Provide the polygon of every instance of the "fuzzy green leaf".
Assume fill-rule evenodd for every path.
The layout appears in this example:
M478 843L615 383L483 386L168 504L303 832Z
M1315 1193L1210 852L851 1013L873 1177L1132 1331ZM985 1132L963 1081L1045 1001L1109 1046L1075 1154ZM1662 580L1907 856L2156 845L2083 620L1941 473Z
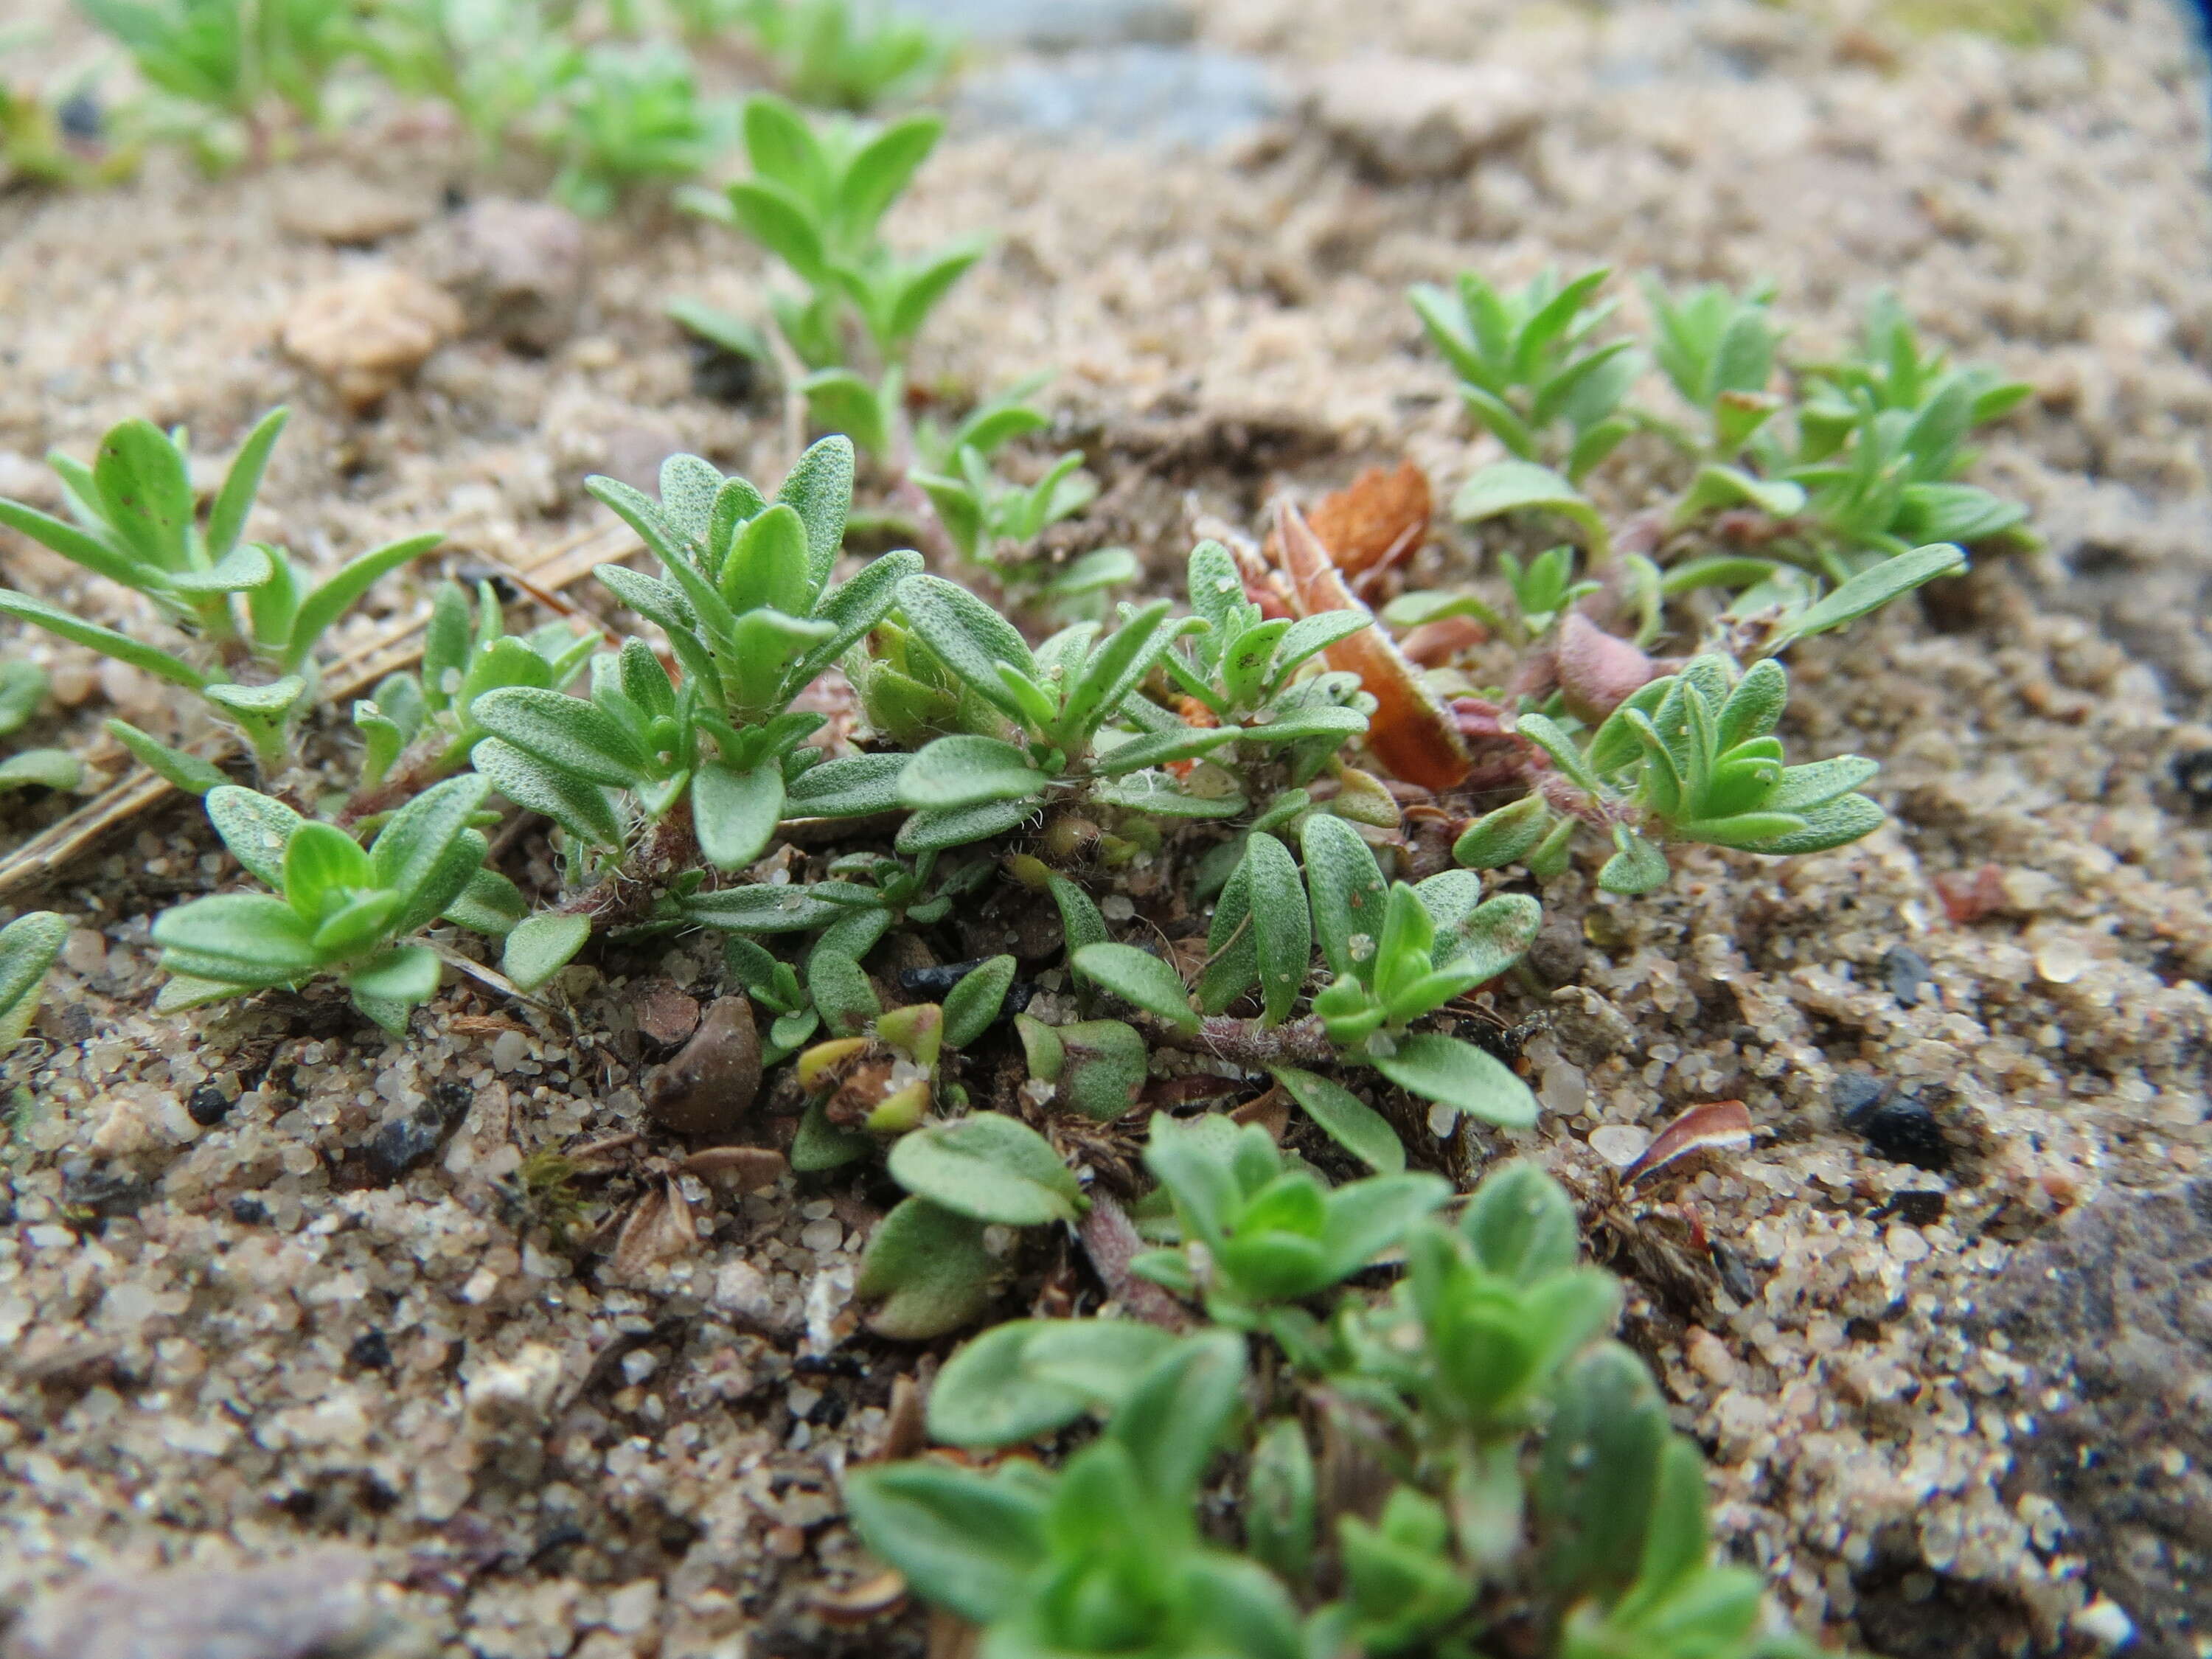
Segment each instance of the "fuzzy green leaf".
M585 915L543 913L523 919L507 934L501 966L507 977L525 993L533 993L547 983L572 960L591 936L590 919Z
M1835 629L1878 609L1931 580L1966 569L1967 558L1959 548L1945 543L1920 547L1883 561L1855 575L1820 600L1787 620L1770 647L1775 650L1797 640Z
M301 600L281 663L289 672L303 666L315 641L383 575L436 548L445 540L444 532L432 532L394 542L356 558Z
M1069 960L1078 977L1096 984L1172 1025L1188 1036L1199 1030L1198 1018L1191 1012L1188 991L1177 972L1165 962L1134 945L1106 943L1087 945L1073 952Z
M1393 1054L1374 1056L1373 1064L1389 1079L1413 1094L1505 1127L1527 1128L1537 1121L1537 1103L1526 1084L1501 1061L1468 1043L1441 1034L1420 1033L1397 1038Z
M975 1042L998 1018L1013 980L1017 966L1014 956L1002 954L988 959L964 975L943 999L943 1041L957 1049Z
M1376 1171L1387 1174L1403 1170L1406 1160L1405 1146L1396 1130L1378 1112L1338 1084L1313 1073L1289 1066L1273 1066L1269 1071L1316 1122L1336 1142Z
M82 776L82 763L70 751L52 747L22 750L0 763L0 789L36 787L59 791L76 789Z
M1155 1326L1128 1319L1018 1320L997 1326L962 1347L942 1368L930 1392L927 1419L931 1437L939 1442L975 1449L1015 1445L1055 1432L1092 1411L1114 1411L1122 1404L1140 1376L1175 1343L1175 1336Z
M903 1340L928 1340L970 1323L988 1307L1000 1266L984 1246L984 1223L913 1196L896 1205L870 1237L854 1287L860 1297L883 1301L868 1322L877 1334Z
M196 900L162 913L154 924L151 937L165 950L164 964L197 976L243 985L270 986L289 983L315 971L323 958L312 943L312 929L282 900L261 894L227 894Z
M378 884L410 902L428 890L451 848L467 828L469 819L483 805L491 788L490 779L465 774L434 785L399 809L385 825L371 850Z
M425 947L411 946L386 951L345 975L345 982L358 999L411 1006L428 1000L437 990L441 965L435 953Z
M1033 799L1009 801L987 802L963 807L916 811L901 829L894 844L898 852L909 855L932 851L942 851L987 839L1019 826L1038 810L1038 804Z
M693 818L702 856L715 867L726 871L741 868L760 857L772 838L785 806L786 793L781 763L771 760L742 773L721 761L710 761L700 765L691 785Z
M987 1625L1015 1609L1031 1578L1048 1559L1046 1498L1040 1482L1022 1468L1008 1468L991 1475L919 1460L854 1471L844 1481L844 1498L854 1526L871 1550L897 1570L917 1593L975 1625Z
M284 854L291 836L307 820L283 803L245 787L222 783L209 791L204 799L208 818L231 853L248 872L271 889L282 888Z
M1051 780L1030 764L1024 752L1013 745L992 738L963 734L937 738L915 755L899 778L899 804L915 810L963 807L992 801L1019 799L1042 793Z
M67 939L70 929L65 919L53 912L33 910L0 927L0 1054L13 1048L24 1036L36 1012L46 973Z
M608 787L631 787L650 776L651 762L635 737L608 714L588 701L546 689L512 686L489 692L474 702L471 719L477 726L569 778Z
M1610 553L1610 541L1601 517L1591 502L1565 477L1546 467L1517 459L1495 463L1479 470L1466 481L1453 500L1453 515L1462 522L1474 522L1512 513L1544 510L1567 519L1583 531L1593 562L1602 563Z
M0 589L0 613L41 628L61 637L151 674L160 679L198 691L204 689L208 683L204 677L180 659L116 631L86 623L61 610L10 590Z
M614 803L602 787L568 775L499 739L490 738L477 744L471 757L476 770L516 806L544 815L586 843L617 850L623 845L623 831Z
M927 1124L900 1138L892 1146L887 1164L893 1177L909 1191L975 1220L1012 1226L1075 1220L1085 1206L1077 1179L1043 1137L1017 1120L998 1113L986 1112Z
M1334 975L1370 981L1375 950L1383 923L1388 891L1373 854L1350 823L1328 813L1316 812L1307 817L1301 834L1315 933L1325 962ZM1366 940L1364 950L1354 945L1359 939Z

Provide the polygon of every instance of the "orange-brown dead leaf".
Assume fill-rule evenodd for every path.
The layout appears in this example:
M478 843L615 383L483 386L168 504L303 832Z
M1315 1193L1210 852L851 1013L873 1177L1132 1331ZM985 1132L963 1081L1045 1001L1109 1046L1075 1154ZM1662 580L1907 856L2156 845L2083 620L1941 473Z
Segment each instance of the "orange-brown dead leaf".
M1354 579L1386 568L1412 553L1426 538L1435 505L1430 483L1421 469L1408 459L1392 470L1372 466L1361 472L1347 488L1328 494L1315 505L1307 520L1346 577Z
M1377 703L1367 738L1368 747L1395 776L1431 789L1443 790L1458 783L1470 769L1471 759L1453 719L1421 682L1416 671L1379 626L1370 626L1340 641L1323 653L1330 669L1356 673ZM1347 609L1371 616L1368 607L1351 592L1324 545L1294 505L1285 501L1279 509L1276 540L1295 606L1302 617Z
M1740 1150L1753 1144L1753 1126L1747 1107L1742 1101L1729 1100L1693 1105L1675 1117L1620 1176L1620 1185L1625 1188L1685 1158L1701 1152Z

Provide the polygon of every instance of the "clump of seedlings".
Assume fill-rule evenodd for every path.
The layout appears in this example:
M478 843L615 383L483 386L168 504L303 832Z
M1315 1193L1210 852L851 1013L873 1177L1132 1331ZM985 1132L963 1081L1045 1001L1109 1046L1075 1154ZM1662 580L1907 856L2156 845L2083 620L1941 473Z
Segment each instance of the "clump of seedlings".
M32 596L0 588L0 611L191 692L246 739L264 769L280 771L290 760L293 728L316 701L318 642L380 578L439 545L442 532L407 538L363 554L313 587L284 549L243 538L264 471L289 414L280 407L264 416L245 440L202 522L190 477L186 434L165 432L140 418L111 428L90 467L57 451L47 459L60 482L70 520L0 497L0 522L89 572L139 594L185 638L182 651L172 652ZM167 746L119 720L109 728L137 757L179 787L204 795L222 776L201 757Z
M309 590L285 556L241 535L281 412L256 428L202 525L180 437L127 422L90 468L57 459L76 523L0 503L1 521L143 596L187 636L173 653L18 594L0 609L203 694L254 744L272 793L223 784L205 762L118 728L148 764L199 793L224 844L266 891L211 895L158 917L168 1010L332 979L395 1036L456 958L472 933L499 940L506 982L549 997L593 933L720 933L732 988L711 1016L746 1105L763 1079L805 1103L788 1163L811 1173L877 1158L905 1195L870 1240L857 1285L881 1334L928 1339L983 1319L1047 1230L1074 1227L1118 1303L1158 1320L1019 1321L989 1331L945 1367L929 1408L939 1439L998 1449L1103 1421L1056 1473L1016 1457L986 1470L926 1460L854 1474L848 1494L863 1535L932 1604L982 1627L981 1654L1471 1655L1493 1641L1567 1659L1729 1659L1796 1650L1765 1635L1757 1577L1709 1563L1698 1462L1635 1358L1607 1341L1619 1287L1577 1261L1573 1208L1543 1176L1509 1165L1454 1212L1437 1150L1462 1124L1528 1127L1538 1104L1514 1066L1463 1033L1539 933L1541 890L1578 864L1612 892L1651 892L1688 845L1775 858L1844 846L1881 822L1866 759L1786 760L1784 651L1963 567L1959 546L1901 544L1931 522L2010 536L2017 520L1959 490L1964 427L2002 408L2007 390L1929 355L1884 310L1851 362L1800 369L1780 395L1763 297L1666 301L1658 356L1696 417L1678 428L1694 466L1668 529L1612 524L1577 486L1631 431L1626 365L1587 280L1504 296L1476 282L1423 303L1510 459L1478 471L1457 500L1462 518L1564 516L1581 544L1512 561L1480 592L1400 597L1384 621L1473 623L1443 651L1394 641L1358 593L1428 530L1425 480L1383 484L1418 514L1369 536L1357 568L1288 506L1264 550L1203 542L1189 555L1186 613L1164 598L1072 624L1039 642L910 550L844 565L856 461L844 435L810 447L773 495L693 455L669 459L654 496L603 477L587 486L642 538L657 574L602 565L600 583L659 637L509 632L492 592L437 591L420 674L390 677L354 708L362 786L318 820L277 797L328 801L289 744L315 706L315 642L371 583L435 541L394 543ZM972 252L906 266L876 241L876 221L937 137L933 120L818 136L784 106L757 102L747 120L757 171L729 203L808 283L777 306L786 344L841 362L858 326L893 377L867 391L884 439L902 343ZM957 959L963 910L1051 901L1065 952L1034 1005L1010 953L893 975L890 963ZM0 932L0 1031L20 1033L61 934L33 916ZM543 819L558 873L539 906L495 866L520 817ZM1036 422L1016 398L969 420L936 453L978 457ZM1331 1459L1376 1472L1371 1504L1319 1480L1305 1422L1334 1423ZM1242 1536L1197 1523L1202 1480L1228 1447ZM1771 518L1759 556L1698 553L1727 512ZM647 1092L659 1129L726 1128L673 1084ZM1139 1103L1195 1103L1192 1084L1261 1110L1152 1115L1140 1157ZM1267 1130L1294 1104L1317 1128L1310 1164ZM1150 907L1206 924L1161 953ZM856 710L816 686L842 665Z
M1055 1471L1015 1455L984 1466L929 1456L848 1474L847 1503L864 1539L930 1604L981 1628L979 1653L1303 1659L1321 1653L1473 1655L1510 1628L1516 1650L1571 1659L1745 1659L1814 1651L1767 1628L1759 1574L1711 1562L1698 1448L1670 1429L1663 1401L1640 1359L1606 1337L1621 1303L1612 1275L1579 1264L1575 1212L1564 1191L1526 1164L1493 1170L1452 1224L1433 1218L1449 1191L1434 1176L1377 1176L1328 1191L1255 1127L1155 1118L1146 1158L1170 1198L1182 1249L1139 1258L1139 1269L1204 1304L1210 1323L1182 1334L1132 1320L1020 1320L1000 1324L957 1353L936 1379L927 1413L934 1437L971 1453L1016 1449L1096 1420L1098 1427ZM1382 1296L1339 1288L1379 1252L1401 1245L1408 1271ZM1233 1452L1227 1532L1200 1520L1222 1450ZM1372 1492L1326 1477L1308 1419L1328 1424L1328 1464L1373 1470ZM1279 1350L1280 1363L1254 1364L1255 1340Z
M782 99L763 94L745 103L741 133L751 173L720 193L694 191L684 200L695 211L742 230L780 260L798 286L770 295L771 321L783 345L807 371L799 385L819 427L845 434L871 455L888 457L904 447L906 365L915 336L942 296L988 248L986 238L966 238L916 257L900 257L883 240L880 222L933 150L944 131L941 117L921 112L878 127L840 116L816 125ZM688 302L678 311L678 319L729 350L766 362L775 356L768 337L756 324Z

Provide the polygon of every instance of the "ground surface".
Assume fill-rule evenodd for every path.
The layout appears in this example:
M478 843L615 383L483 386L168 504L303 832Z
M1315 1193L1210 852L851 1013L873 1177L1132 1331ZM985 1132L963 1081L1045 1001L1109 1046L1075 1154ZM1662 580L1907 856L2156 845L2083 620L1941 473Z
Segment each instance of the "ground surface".
M2034 383L2037 398L1990 443L1979 480L2030 501L2051 546L1796 657L1795 750L1875 755L1893 823L1859 848L1784 864L1705 854L1656 900L1614 902L1577 873L1553 888L1553 1028L1528 1048L1548 1115L1528 1144L1565 1161L1600 1126L1656 1126L1692 1102L1741 1097L1764 1132L1758 1148L1653 1195L1694 1209L1730 1267L1668 1278L1647 1240L1601 1232L1643 1275L1634 1331L1712 1456L1720 1531L1832 1636L1955 1654L2083 1641L2082 1544L2010 1475L2017 1366L1966 1322L1986 1280L2068 1207L2198 1170L2205 1156L2212 832L2172 782L2174 759L2208 745L2212 268L2203 81L2179 21L2152 1L2083 9L2041 50L1747 4L1561 8L1223 0L1198 18L1199 44L1275 81L1279 115L1208 155L1003 131L978 112L901 209L902 238L996 226L1005 240L933 324L921 374L957 395L1041 368L1107 489L1076 546L1127 540L1168 569L1209 517L1249 530L1273 489L1319 490L1368 461L1412 453L1446 490L1479 461L1401 293L1469 264L1516 279L1551 261L1734 282L1771 276L1808 345L1840 340L1873 286L1893 282L1935 335ZM321 1000L156 1018L149 915L235 875L191 811L144 816L35 894L77 925L33 1042L6 1068L36 1096L0 1150L0 1610L96 1568L264 1558L317 1538L355 1540L443 1651L495 1658L920 1651L916 1621L841 1634L818 1597L870 1571L837 1519L836 1473L881 1443L893 1379L933 1358L856 1334L851 1275L883 1192L845 1180L734 1194L685 1176L699 1237L626 1275L580 1236L646 1187L653 1138L586 1169L584 1220L557 1237L523 1176L532 1155L640 1128L638 1002L652 980L706 990L721 972L711 942L598 961L559 1019L453 985L403 1045ZM488 193L434 126L387 113L301 169L208 185L159 160L139 183L93 196L0 199L0 492L40 499L48 445L82 453L125 415L190 423L197 451L219 458L268 404L295 405L258 529L327 559L426 526L453 532L453 560L520 562L596 520L583 474L641 475L677 447L769 477L789 459L779 404L706 398L661 304L675 292L744 303L759 264L733 235L647 212L590 229L581 314L535 356L472 331L360 419L274 343L299 294L356 266L440 271L446 185ZM1298 114L1294 82L1340 54L1373 50L1510 66L1527 105L1474 161L1434 178L1386 178L1358 139ZM50 664L69 708L32 732L122 769L96 718L173 719L149 682L13 633L3 646ZM1934 1115L1949 1167L1889 1162L1838 1122L1830 1094L1841 1068L1866 1069ZM286 199L394 192L404 228L339 249ZM1004 918L938 945L1019 949L1048 971L1056 944ZM67 574L11 542L0 563L12 586L59 592ZM0 826L25 836L70 804L12 800ZM1436 580L1470 569L1468 544L1448 536L1422 556ZM1956 921L1938 879L1978 895Z

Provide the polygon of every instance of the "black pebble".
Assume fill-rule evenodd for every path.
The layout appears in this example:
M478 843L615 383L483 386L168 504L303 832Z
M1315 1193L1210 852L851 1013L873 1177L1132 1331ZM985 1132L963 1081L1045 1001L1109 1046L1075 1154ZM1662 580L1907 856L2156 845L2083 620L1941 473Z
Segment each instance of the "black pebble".
M1846 1127L1857 1127L1862 1118L1890 1094L1889 1087L1882 1079L1866 1071L1852 1069L1838 1072L1831 1088L1831 1103L1838 1118Z
M2192 807L2198 811L2212 810L2212 749L2199 749L2176 756L2171 763L2171 772L2176 785L2188 799Z
M99 140L104 134L106 119L97 94L87 89L78 91L64 100L57 110L58 123L65 138L82 143L90 143Z
M390 1368L392 1359L387 1340L380 1329L370 1328L356 1335L349 1347L347 1358L351 1364L363 1370L380 1370Z
M697 337L689 337L691 389L696 396L726 405L741 405L750 399L759 380L757 366L750 359Z
M389 1185L429 1158L465 1118L474 1097L471 1086L456 1079L444 1079L433 1085L427 1103L405 1116L386 1124L377 1130L364 1149L369 1178L376 1185Z
M1888 987L1899 1005L1909 1007L1917 1006L1923 1000L1923 987L1934 988L1931 966L1924 957L1905 945L1893 946L1882 957L1882 967Z
M1887 1212L1916 1226L1927 1226L1942 1220L1946 1212L1948 1194L1940 1190L1907 1190L1893 1194L1887 1207Z
M196 1124L203 1127L213 1127L222 1122L231 1110L234 1103L217 1085L208 1081L193 1089L186 1103L187 1114Z
M1899 1097L1883 1102L1864 1115L1856 1125L1872 1151L1887 1160L1939 1172L1949 1168L1953 1152L1935 1115L1926 1104L1912 1097Z
M987 957L957 963L903 969L899 974L899 986L906 993L941 1001L968 973L982 965ZM1011 983L1001 1008L1001 1017L1023 1012L1028 1006L1036 990L1035 982L1017 979Z
M234 1199L229 1206L230 1213L234 1220L241 1225L254 1226L266 1224L270 1219L269 1212L258 1200L249 1195L242 1195Z

